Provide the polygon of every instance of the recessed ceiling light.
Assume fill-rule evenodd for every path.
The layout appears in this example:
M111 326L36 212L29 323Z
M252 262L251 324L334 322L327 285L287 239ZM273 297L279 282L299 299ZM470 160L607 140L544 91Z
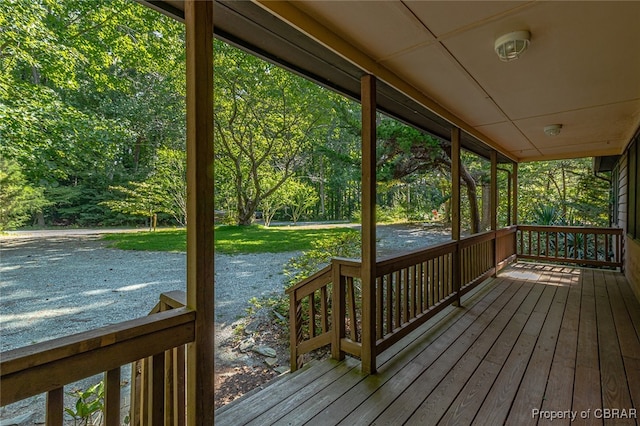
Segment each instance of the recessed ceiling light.
M504 34L495 40L494 48L501 61L508 62L517 59L521 56L528 47L530 42L530 31L522 30Z
M544 133L548 136L556 136L560 133L562 128L562 124L553 124L544 127Z

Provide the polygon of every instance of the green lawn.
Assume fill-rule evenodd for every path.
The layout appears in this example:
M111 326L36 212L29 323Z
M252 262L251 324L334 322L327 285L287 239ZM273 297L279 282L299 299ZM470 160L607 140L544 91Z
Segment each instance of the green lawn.
M272 253L307 250L311 248L311 242L343 233L358 232L349 228L297 229L268 228L260 226L216 226L215 231L215 247L218 252L229 254L252 253ZM112 247L126 250L173 251L182 252L186 251L186 230L180 229L178 230L159 230L155 232L146 232L115 234L104 235L104 239L110 241Z

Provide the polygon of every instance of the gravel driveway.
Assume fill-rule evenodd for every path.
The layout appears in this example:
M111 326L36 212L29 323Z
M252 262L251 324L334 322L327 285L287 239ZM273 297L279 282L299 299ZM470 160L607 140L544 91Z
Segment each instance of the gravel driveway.
M185 253L123 251L110 248L96 235L42 238L9 238L1 240L0 259L0 321L2 326L0 346L1 351L144 316L155 306L160 293L172 290L184 290L186 285ZM250 298L282 291L282 265L296 253L269 254L269 261L265 262L264 255L216 255L216 329L223 338L233 321L244 314Z

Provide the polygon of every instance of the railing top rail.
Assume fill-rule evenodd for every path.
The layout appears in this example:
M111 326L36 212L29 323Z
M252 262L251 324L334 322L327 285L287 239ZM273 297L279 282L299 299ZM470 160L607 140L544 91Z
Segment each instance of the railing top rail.
M339 257L335 257L333 258L332 259L332 263L338 263L345 266L360 267L361 265L361 260L359 259L347 258Z
M454 251L457 245L457 241L451 241L416 250L400 255L395 255L383 258L376 263L377 272L379 276L388 273L390 268L399 269L419 263L427 259L440 256Z
M175 290L167 292L160 294L160 301L164 303L173 309L174 309L186 306L186 292L181 290Z
M623 229L621 228L608 228L602 227L580 226L569 226L547 225L518 225L518 230L531 231L535 231L568 232L596 233L599 234L611 234L622 235Z
M460 248L465 248L482 242L487 241L494 239L496 235L496 231L491 230L471 235L463 238L459 241L460 245Z
M506 227L496 230L496 236L501 237L499 236L507 235L513 233L515 233L517 231L518 227L517 225L513 225Z
M79 333L3 352L0 355L0 373L3 377L12 373L89 352L158 331L195 321L195 312L185 308L179 308L158 313L140 318Z
M322 278L325 274L330 273L333 265L329 264L309 277L301 281L297 284L285 290L286 294L290 294L309 284L310 283Z

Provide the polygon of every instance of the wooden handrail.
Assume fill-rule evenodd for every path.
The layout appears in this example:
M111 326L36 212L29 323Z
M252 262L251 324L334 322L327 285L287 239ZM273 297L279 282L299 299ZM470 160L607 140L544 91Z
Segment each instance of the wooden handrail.
M607 228L568 226L519 225L517 231L518 235L516 247L517 251L517 257L521 259L555 263L574 264L596 267L608 267L623 268L623 230L619 228Z
M326 274L331 272L332 268L330 263L322 269L293 286L288 288L285 290L286 294L291 294L305 288L305 287L309 287L310 283L314 283L318 281L324 281L326 277L325 276ZM308 295L309 293L305 291L304 295Z
M66 384L131 363L137 360L193 341L195 334L195 312L185 308L180 308L145 317L103 327L93 330L4 352L0 356L0 379L3 385L0 400L2 406L45 392L57 389Z
M516 225L499 231L489 231L471 236L458 241L450 241L410 252L381 259L376 264L376 277L374 294L376 298L376 344L374 350L377 355L448 305L457 301L461 292L466 292L476 283L496 272L496 263L514 260ZM290 297L291 365L292 371L300 367L302 354L327 344L332 343L332 355L338 359L346 353L361 356L362 347L358 339L359 315L358 311L362 302L355 290L359 282L361 265L359 260L335 258L329 266L287 290ZM312 318L319 314L325 323L331 315L330 328L319 335L310 333L304 338L302 327L303 317ZM314 309L317 292L321 292L319 299L325 301L329 287L333 294L328 298L333 301L330 311L323 307L319 311ZM302 301L307 299L310 308L308 316L302 309ZM456 273L456 267L461 268L461 273ZM462 279L460 283L453 282L457 279ZM457 258L461 263L454 263ZM501 242L498 248L498 238Z
M622 233L622 228L609 228L578 226L542 225L517 225L517 229L520 231L526 231L557 232L564 232L575 233L575 232L591 234L595 233L600 234L618 235Z
M186 349L184 344L163 352L136 361L131 371L130 423L133 426L156 424L167 424L182 426L186 424ZM186 305L186 292L177 290L160 294L160 300L148 315L153 315L158 312L169 312L182 308Z
M379 260L376 264L376 270L378 277L388 274L397 270L411 266L427 259L434 258L455 251L458 244L456 241L452 241L431 246L427 248L416 250L405 254L392 256Z

